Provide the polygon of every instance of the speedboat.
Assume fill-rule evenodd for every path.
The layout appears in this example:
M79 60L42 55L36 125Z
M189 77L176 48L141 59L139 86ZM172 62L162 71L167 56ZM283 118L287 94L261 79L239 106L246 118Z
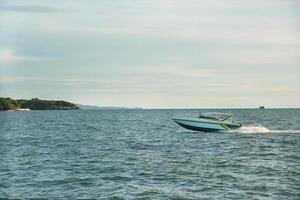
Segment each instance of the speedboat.
M208 113L204 113L200 114L200 116L196 118L173 118L173 121L177 123L179 125L187 129L195 131L202 131L206 132L215 131L221 131L235 129L242 127L242 124L234 121L233 118L233 114L214 112L210 112Z

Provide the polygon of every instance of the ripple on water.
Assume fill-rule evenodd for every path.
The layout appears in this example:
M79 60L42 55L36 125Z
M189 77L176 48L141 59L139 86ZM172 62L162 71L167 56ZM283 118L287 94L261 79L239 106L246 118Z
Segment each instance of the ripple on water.
M299 181L300 175L299 154L300 139L298 118L300 110L266 110L262 113L255 110L230 110L246 123L244 129L220 133L209 133L191 132L181 128L171 121L171 116L195 116L199 110L110 110L88 111L52 111L20 113L0 113L0 121L3 125L0 130L0 197L14 199L38 198L61 199L213 199L299 199L300 194ZM291 120L277 120L287 118ZM217 111L228 112L223 110Z

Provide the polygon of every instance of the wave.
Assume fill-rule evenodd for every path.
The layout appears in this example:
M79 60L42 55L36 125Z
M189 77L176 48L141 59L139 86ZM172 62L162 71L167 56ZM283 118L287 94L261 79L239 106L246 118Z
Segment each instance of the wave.
M300 133L300 130L272 130L265 127L261 125L251 126L252 125L248 126L244 126L238 129L232 130L232 132L245 133Z

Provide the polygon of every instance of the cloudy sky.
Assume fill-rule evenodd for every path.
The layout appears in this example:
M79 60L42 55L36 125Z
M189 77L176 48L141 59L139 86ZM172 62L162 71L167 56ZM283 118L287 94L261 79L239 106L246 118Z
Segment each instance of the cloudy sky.
M300 0L139 0L0 0L0 96L9 96L15 98L63 99L77 103L104 106L121 106L153 108L192 108L255 107L262 105L269 107L300 107Z

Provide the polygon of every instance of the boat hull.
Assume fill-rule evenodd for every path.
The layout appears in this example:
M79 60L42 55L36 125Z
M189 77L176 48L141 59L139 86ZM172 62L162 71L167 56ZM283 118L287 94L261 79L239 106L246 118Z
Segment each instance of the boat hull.
M195 119L173 119L176 123L184 128L195 131L212 132L219 131L223 131L232 129L236 129L241 127L241 124L232 123L215 121L203 121Z

